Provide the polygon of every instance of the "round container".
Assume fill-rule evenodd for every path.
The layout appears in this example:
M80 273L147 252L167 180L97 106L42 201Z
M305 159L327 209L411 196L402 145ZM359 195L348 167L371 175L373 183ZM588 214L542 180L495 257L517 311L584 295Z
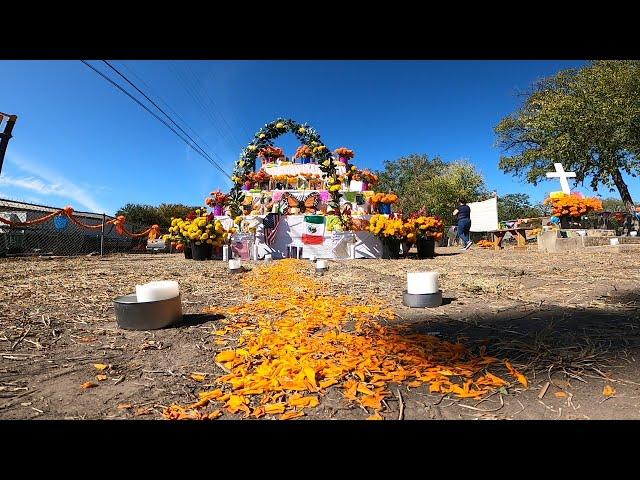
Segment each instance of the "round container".
M431 294L410 294L405 290L403 293L403 305L412 308L430 308L437 307L442 305L442 292L440 289L437 293Z
M114 299L114 308L118 327L129 330L150 330L164 328L170 325L177 323L182 320L181 295L170 299L148 302L138 302L135 294L125 295Z

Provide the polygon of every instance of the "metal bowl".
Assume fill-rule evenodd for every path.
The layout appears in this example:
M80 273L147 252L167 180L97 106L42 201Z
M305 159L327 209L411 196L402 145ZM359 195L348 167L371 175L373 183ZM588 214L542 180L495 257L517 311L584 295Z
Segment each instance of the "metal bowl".
M170 299L148 302L137 302L136 293L115 298L114 303L114 307L118 326L123 329L132 330L149 330L165 328L182 320L182 316L181 295Z
M410 294L405 290L403 293L403 304L408 307L413 308L430 308L437 307L442 305L442 292L440 289L437 293L431 294Z

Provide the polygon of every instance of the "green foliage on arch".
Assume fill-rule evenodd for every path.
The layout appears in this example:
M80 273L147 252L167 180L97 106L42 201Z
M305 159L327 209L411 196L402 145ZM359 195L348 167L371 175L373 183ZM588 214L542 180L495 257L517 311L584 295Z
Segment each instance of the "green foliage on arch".
M240 158L236 161L232 178L234 183L233 192L239 192L242 186L243 178L248 174L254 171L259 152L264 148L272 146L275 139L286 133L293 133L301 144L311 148L321 170L328 179L330 185L338 182L336 168L341 163L332 154L331 150L323 143L317 131L306 123L302 124L290 119L278 118L262 127L255 135L253 140L242 150ZM338 209L341 195L338 191L331 191L331 201L329 205L333 208ZM340 215L341 223L343 220L342 215Z
M273 145L273 141L280 136L287 133L293 133L301 144L309 146L314 151L314 156L318 161L319 166L323 173L328 176L335 175L335 168L338 162L333 159L330 149L323 143L318 132L307 124L302 124L290 119L278 118L260 129L255 135L253 140L242 151L240 157L236 162L232 178L235 190L239 190L242 184L242 178L247 174L254 171L259 152L264 148Z

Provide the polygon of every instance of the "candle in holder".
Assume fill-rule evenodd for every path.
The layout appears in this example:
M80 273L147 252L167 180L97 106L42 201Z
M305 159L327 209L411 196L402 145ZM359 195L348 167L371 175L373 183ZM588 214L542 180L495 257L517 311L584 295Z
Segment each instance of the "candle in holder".
M258 258L259 254L259 247L257 243L254 243L252 248L252 252L254 261L256 261L260 258Z
M237 259L230 259L229 262L229 270L231 270L233 271L241 269L241 261L238 257Z
M264 262L266 263L270 263L272 260L272 255L270 254L265 254L264 258Z
M439 276L437 272L407 272L407 293L416 295L431 294L437 293L439 290Z
M311 262L315 262L316 260L316 256L312 254L311 254L309 258Z
M325 259L317 259L316 264L316 269L327 269L328 267L328 261Z
M355 243L349 243L348 246L349 255L350 259L355 259L356 257L356 252Z
M229 245L223 245L223 251L222 249L223 255L223 261L228 261L229 259Z
M165 300L177 297L179 294L179 286L177 281L154 281L141 285L136 285L136 298L138 302L148 302Z

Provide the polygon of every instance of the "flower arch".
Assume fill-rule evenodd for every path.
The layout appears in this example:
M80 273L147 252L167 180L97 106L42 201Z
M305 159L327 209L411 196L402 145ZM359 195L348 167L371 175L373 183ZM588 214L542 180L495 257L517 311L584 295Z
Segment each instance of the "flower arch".
M347 149L337 149L341 150L348 150L348 155L344 156L347 160L347 164L342 163L332 155L331 151L322 141L318 132L306 123L302 124L290 119L278 118L263 126L255 135L253 140L242 150L240 158L236 161L232 178L234 185L232 189L232 196L242 195L240 191L244 176L255 170L256 162L260 151L268 147L273 147L273 141L280 136L287 133L293 133L301 144L309 147L321 170L328 180L328 187L331 198L329 205L338 217L343 228L348 228L351 218L340 210L340 199L342 195L339 191L341 182L338 178L336 167L343 164L349 170L348 160L354 153Z
M333 157L330 150L322 141L318 132L306 123L302 124L290 119L279 118L263 126L255 135L253 140L242 151L240 157L236 162L232 178L234 185L233 189L237 191L241 188L243 176L255 170L256 160L260 151L267 147L272 147L275 139L286 133L293 133L301 144L309 147L318 161L321 171L328 177L335 176L338 163Z

